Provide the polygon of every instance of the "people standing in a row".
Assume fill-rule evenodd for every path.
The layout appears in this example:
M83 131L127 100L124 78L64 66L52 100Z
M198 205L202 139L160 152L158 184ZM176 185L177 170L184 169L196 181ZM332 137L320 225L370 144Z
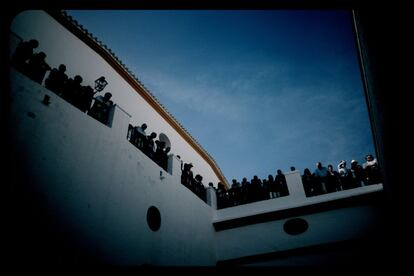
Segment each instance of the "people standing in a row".
M27 41L21 41L18 45L13 54L11 58L11 62L12 66L16 68L17 70L26 75L28 74L28 63L29 59L31 59L34 54L34 49L36 49L39 45L38 41L34 39Z
M147 128L147 124L144 123L140 126L135 126L129 125L128 130L127 139L135 146L167 172L168 172L168 161L169 155L171 148L166 146L165 141L158 140L154 140L158 135L154 132L147 136L145 131Z
M45 81L45 87L56 94L61 96L68 80L68 77L65 72L66 72L66 67L64 64L60 64L58 69L56 68L52 69L48 77Z
M47 71L51 71L45 81L45 87L78 108L83 112L87 112L93 117L104 124L108 124L108 116L113 103L110 99L112 95L108 91L103 97L99 96L94 99L95 92L91 86L82 86L82 76L76 75L73 79L66 76L66 65L60 64L58 69L56 68L52 69L46 62L46 55L44 52L34 53L34 51L39 45L38 40L32 40L20 42L11 58L11 65L37 83L42 84ZM91 107L93 99L95 104Z
M46 62L46 55L44 52L34 53L34 49L40 45L37 40L32 39L32 40L20 42L12 56L11 60L11 64L19 71L24 74L37 83L42 84L44 78L47 71L51 70L50 66Z
M181 183L201 199L205 202L206 200L206 189L203 183L202 182L203 178L202 176L198 174L194 177L193 176L192 167L194 166L190 163L184 163L181 176Z
M264 200L281 197L289 195L289 192L285 176L281 170L277 170L276 176L269 175L267 179L261 180L256 174L249 183L245 177L240 184L236 179L232 180L231 188L226 191L223 186L221 189L219 186L216 192L217 194L218 208L224 208Z
M27 68L27 75L34 81L40 84L42 84L43 80L45 76L46 72L51 70L51 68L46 62L46 55L43 51L38 53L34 54L29 58Z
M361 167L356 160L351 160L351 168L347 168L347 163L345 160L341 160L337 167L339 171L334 171L332 164L328 166L326 175L320 162L317 163L317 168L313 174L306 168L302 176L302 182L304 187L305 193L307 197L344 190L346 190L373 184L381 183L382 180L377 161L370 153L365 157L366 161Z

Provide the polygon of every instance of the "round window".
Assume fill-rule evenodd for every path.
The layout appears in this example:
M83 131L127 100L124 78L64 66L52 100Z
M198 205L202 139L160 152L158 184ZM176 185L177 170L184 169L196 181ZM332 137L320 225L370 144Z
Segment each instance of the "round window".
M161 222L161 218L159 210L156 207L152 206L148 209L147 214L147 222L149 227L152 231L156 231L160 228Z
M296 218L286 221L283 227L285 232L288 234L293 235L298 235L303 233L308 229L308 225L307 221L301 218Z

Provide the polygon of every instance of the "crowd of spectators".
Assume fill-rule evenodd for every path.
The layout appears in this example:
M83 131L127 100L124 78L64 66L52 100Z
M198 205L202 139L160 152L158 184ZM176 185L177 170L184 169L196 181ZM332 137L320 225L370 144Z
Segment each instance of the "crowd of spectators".
M337 167L338 171L334 170L332 164L328 165L328 168L324 167L320 162L316 163L316 169L312 174L308 168L306 168L302 176L302 181L306 196L309 197L339 191L346 190L373 184L381 183L382 181L380 170L377 161L372 154L368 154L365 158L366 162L362 166L358 164L358 161L354 160L351 161L351 167L347 169L347 163L344 159L340 161Z
M273 175L268 175L268 179L259 179L256 174L249 182L245 176L240 183L236 179L232 179L232 183L230 189L226 190L222 183L218 183L216 194L217 194L217 207L218 209L235 206L252 202L282 197L289 195L289 192L285 176L281 170L277 170L277 173L274 178Z
M183 163L181 178L181 183L196 195L202 200L206 203L206 188L202 182L203 178L200 174L197 174L194 178L193 176L192 167L193 167L192 163ZM212 183L209 183L210 186L212 186Z
M154 131L150 135L146 135L147 124L145 123L140 126L133 126L129 123L127 138L132 144L140 150L163 169L168 172L168 156L169 158L171 147L167 146L165 141L157 140L153 140L158 136Z
M40 84L44 83L45 87L82 111L104 124L108 126L109 113L113 106L113 102L110 100L112 96L111 92L106 92L104 96L101 95L94 97L96 93L102 90L94 90L90 85L82 86L83 78L77 74L74 78L69 78L66 74L66 65L60 64L58 68L51 68L46 61L46 54L42 52L35 53L34 51L39 45L37 40L33 39L28 41L21 41L16 48L11 58L11 65L19 71L34 81ZM45 80L46 72L50 71L47 78Z
M111 100L112 95L110 92L94 97L95 93L101 91L103 87L95 91L90 85L82 86L82 76L77 75L72 79L66 75L66 67L63 63L57 68L51 68L46 62L46 54L42 52L34 53L39 44L37 40L32 40L20 42L11 58L11 65L37 83L42 84L47 71L51 71L44 82L46 88L58 95L82 111L106 125L108 124L108 117L113 104ZM338 171L335 171L333 165L329 164L326 169L321 162L316 162L316 168L313 173L306 167L301 177L304 190L307 197L351 189L382 182L380 171L377 161L371 153L365 156L366 161L361 167L356 160L352 160L349 170L345 160L340 161L337 167ZM274 178L270 173L266 179L259 179L256 175L249 181L244 177L240 183L234 178L228 190L220 181L215 189L218 209L230 207L257 201L277 198L290 195L285 176L279 169ZM157 135L154 131L150 135L146 134L147 125L145 123L140 126L129 125L127 139L163 169L168 172L168 159L171 148L163 141L155 139ZM201 199L206 202L206 189L202 181L203 177L198 174L193 178L192 163L182 163L181 183ZM104 77L100 77L101 81L105 81ZM213 188L213 183L208 184ZM290 170L296 170L292 166Z
M306 197L310 197L375 184L382 182L380 170L377 161L371 153L365 156L366 161L361 167L356 160L352 160L350 169L346 168L346 161L342 160L337 167L339 171L335 171L333 165L329 164L327 168L323 166L321 162L316 162L316 168L313 173L306 167L301 178ZM255 176L249 181L244 177L240 183L235 179L232 180L231 187L226 190L225 186L219 182L216 190L217 198L217 208L220 209L258 201L283 197L289 195L289 191L288 184L284 175L280 169L275 176L271 175L262 180ZM292 166L291 171L296 170Z

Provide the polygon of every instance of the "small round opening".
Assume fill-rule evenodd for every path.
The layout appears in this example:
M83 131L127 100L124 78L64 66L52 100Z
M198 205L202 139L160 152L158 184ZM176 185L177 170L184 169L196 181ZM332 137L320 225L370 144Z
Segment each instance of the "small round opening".
M307 230L309 225L308 225L307 221L301 218L295 218L287 221L285 223L283 227L285 232L288 234L293 235L298 235L303 233Z
M159 210L156 207L152 206L148 209L147 214L147 222L149 227L152 231L156 231L160 228L161 222L161 218Z

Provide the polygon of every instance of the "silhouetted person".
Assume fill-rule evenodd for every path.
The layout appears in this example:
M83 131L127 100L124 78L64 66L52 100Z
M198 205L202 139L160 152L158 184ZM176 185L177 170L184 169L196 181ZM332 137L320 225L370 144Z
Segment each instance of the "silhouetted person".
M86 112L91 108L92 100L93 102L94 91L92 87L88 85L89 86L82 86L81 89L80 97L78 101L78 107L82 112Z
M80 98L82 93L82 86L81 84L83 80L81 76L77 75L72 79L71 77L68 81L67 81L62 92L62 98L63 98L70 103L75 106L78 107L78 103L80 102ZM103 96L98 96L101 97Z
M249 192L250 192L249 196L251 196L251 200L253 201L257 201L260 200L260 196L262 188L262 181L256 176L258 175L254 175L253 179L251 181L251 188Z
M189 173L189 164L185 163L182 166L181 183L182 184L186 186L187 188L189 185L188 177Z
M133 129L132 140L133 144L137 146L139 149L143 150L144 146L145 146L146 134L145 130L147 129L147 125L144 123L139 127L140 126L135 126Z
M156 148L154 155L154 160L161 168L162 166L162 161L164 153L165 143L165 142L157 140L156 142L155 140Z
M376 159L374 158L372 154L368 154L365 158L366 162L363 164L363 168L365 172L366 185L367 184L368 185L380 183L382 183L380 170Z
M144 151L143 151L149 158L153 159L154 157L154 139L156 138L157 134L154 132L151 133L151 134L146 137L146 139L144 147Z
M305 194L308 197L314 196L315 194L314 189L315 191L315 182L314 178L312 174L308 168L305 168L302 177L302 183L304 188Z
M218 182L216 194L217 196L217 209L221 209L227 207L228 207L228 203L227 194L225 187L221 182Z
M27 69L27 73L30 78L34 81L40 84L42 84L46 71L51 70L50 66L45 62L46 55L44 52L40 52L31 56L28 61Z
M289 195L288 187L287 186L287 182L285 176L280 169L278 170L277 171L277 175L275 176L275 180L277 188L280 192L280 197Z
M238 183L236 179L232 179L232 183L231 188L228 192L229 192L229 196L233 206L239 205L240 204L241 194L240 183Z
M201 175L197 174L194 179L193 189L194 189L193 191L198 197L204 201L206 201L206 191L204 186L202 182L203 177Z
M241 185L241 203L244 204L248 202L248 195L249 191L250 183L248 182L246 177L245 176L242 180Z
M163 152L161 162L161 167L164 168L165 171L168 171L168 156L171 149L170 147L166 147L164 151Z
M270 199L277 198L279 195L277 190L277 186L274 180L274 178L270 173L268 176L268 181L267 179L269 191L269 197Z
M358 163L358 161L354 160L352 160L351 163L351 171L354 182L354 187L360 187L364 185L365 177L365 173L363 169Z
M291 171L295 171L297 169L293 166L291 166L290 169Z
M11 64L18 70L26 75L27 75L27 69L28 71L27 64L28 66L27 61L31 58L33 54L33 50L38 47L39 44L37 40L32 39L32 40L19 43L11 59Z
M68 80L68 77L65 72L66 72L66 67L64 64L60 64L58 69L54 68L50 73L48 77L45 81L45 87L58 95L61 95L66 84Z
M326 167L322 166L321 162L317 162L316 164L316 168L314 172L315 180L316 180L315 185L315 191L316 195L322 194L327 192L326 186L327 176L328 172Z
M342 188L345 190L350 189L354 187L353 184L353 180L351 171L347 168L347 164L345 160L341 160L339 164L338 165L338 174L339 172Z
M92 117L96 119L106 125L108 124L108 121L109 113L113 105L113 102L109 99L111 99L112 95L110 92L106 92L104 96L105 97L99 96L97 96L92 107L89 111L88 114Z
M333 170L333 166L332 165L328 165L328 169L327 180L326 185L327 183L327 192L329 193L338 191L342 190L341 188L340 177L338 172Z

